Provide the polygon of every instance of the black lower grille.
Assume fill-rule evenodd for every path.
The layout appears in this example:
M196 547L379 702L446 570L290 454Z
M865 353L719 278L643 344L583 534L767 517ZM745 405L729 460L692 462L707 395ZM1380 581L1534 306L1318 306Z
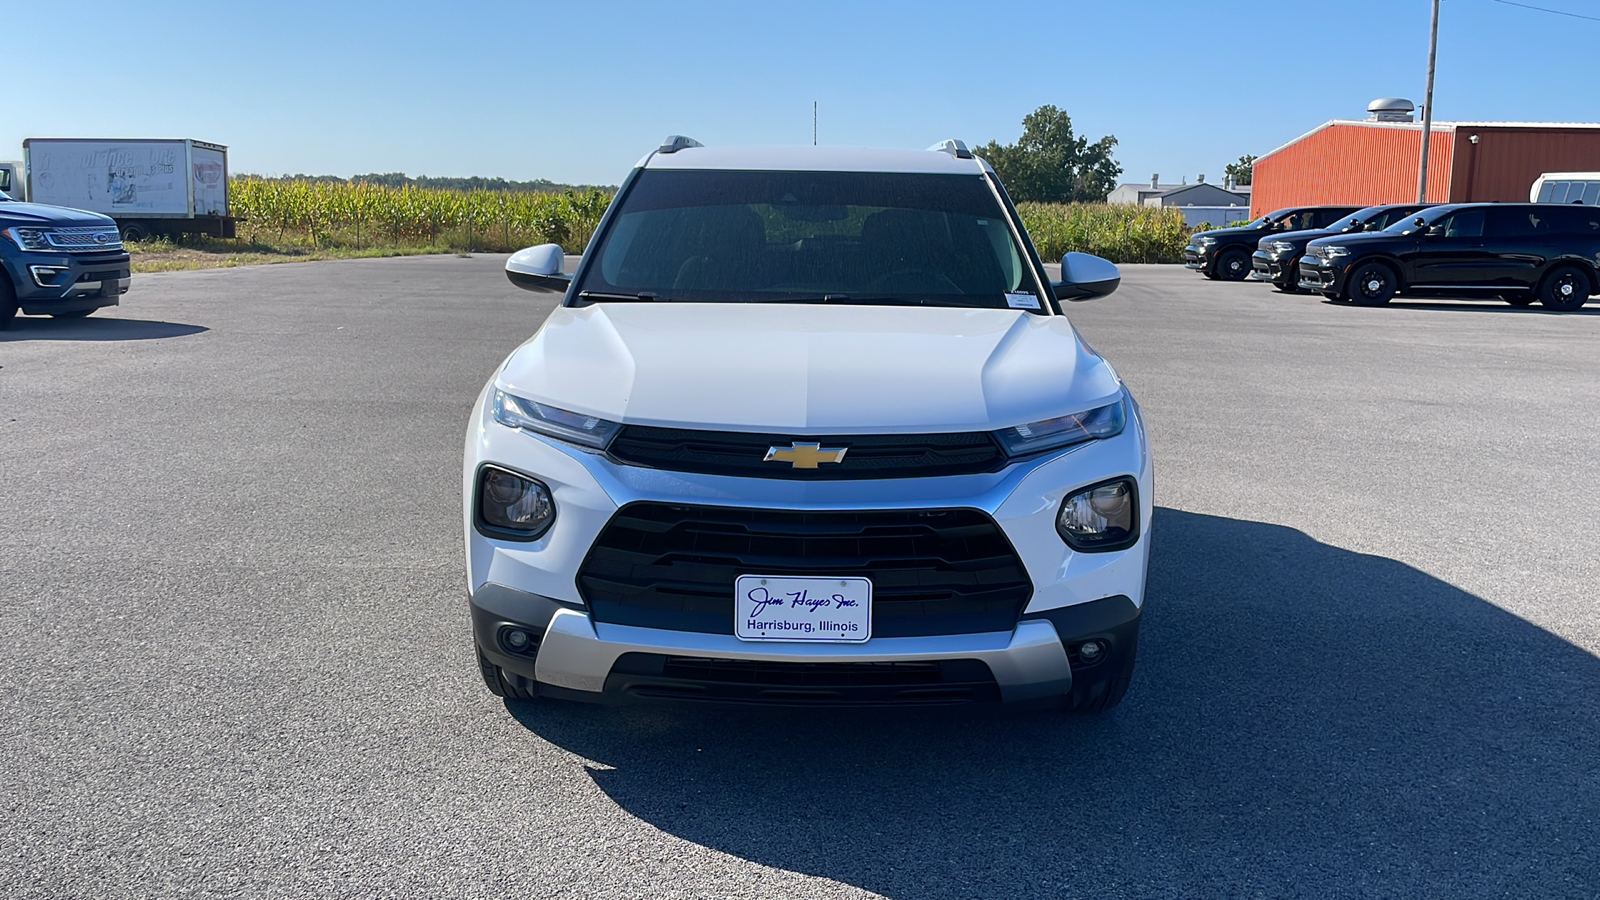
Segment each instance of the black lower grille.
M965 659L905 662L780 662L671 656L643 653L627 653L618 658L607 680L606 691L648 698L786 705L944 704L999 700L1000 694L991 670L981 660Z
M874 638L1011 631L1032 593L1032 584L1006 536L989 516L976 509L861 511L797 511L636 503L621 508L597 538L577 575L578 588L596 621L635 626L721 634L733 634L735 580L745 574L864 577L873 583L872 633Z
M837 480L927 477L993 472L1005 467L1009 459L988 432L888 435L803 436L697 430L625 425L607 450L614 459L625 464L696 473L798 480ZM783 451L798 443L845 449L844 459L805 469L781 460L765 461L769 449L776 447Z

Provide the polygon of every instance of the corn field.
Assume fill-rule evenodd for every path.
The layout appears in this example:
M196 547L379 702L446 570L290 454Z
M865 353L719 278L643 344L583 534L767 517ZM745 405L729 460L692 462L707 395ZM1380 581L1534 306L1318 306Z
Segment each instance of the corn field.
M308 237L314 247L328 246L423 245L455 250L507 252L541 243L556 243L575 253L583 251L611 197L599 190L564 194L497 191L460 192L407 186L395 188L375 184L270 180L244 177L230 182L232 214L242 219L240 236L253 239L274 238L281 243L289 235Z
M255 240L272 239L279 243L292 236L318 247L424 246L452 250L506 252L543 243L558 243L570 254L583 252L612 196L602 191L547 193L443 190L356 183L269 180L242 176L233 180L230 195L234 214L242 219L239 236ZM1018 210L1043 259L1056 262L1067 251L1087 252L1121 263L1161 263L1182 261L1182 249L1192 232L1177 209L1098 204L1022 203Z

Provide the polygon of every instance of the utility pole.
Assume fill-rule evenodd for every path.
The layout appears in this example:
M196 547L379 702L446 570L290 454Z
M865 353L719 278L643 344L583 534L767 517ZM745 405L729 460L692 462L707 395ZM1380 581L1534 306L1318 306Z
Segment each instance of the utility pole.
M817 144L817 101L814 101L813 108L813 141L815 147Z
M1422 128L1417 200L1419 204L1427 202L1426 196L1433 110L1433 95L1439 19L1441 0L1432 0L1432 16Z

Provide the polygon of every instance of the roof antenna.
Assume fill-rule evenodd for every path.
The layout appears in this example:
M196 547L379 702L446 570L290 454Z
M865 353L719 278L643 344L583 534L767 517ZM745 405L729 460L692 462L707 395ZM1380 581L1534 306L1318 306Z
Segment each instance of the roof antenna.
M817 144L817 101L814 100L813 107L813 143L815 147Z

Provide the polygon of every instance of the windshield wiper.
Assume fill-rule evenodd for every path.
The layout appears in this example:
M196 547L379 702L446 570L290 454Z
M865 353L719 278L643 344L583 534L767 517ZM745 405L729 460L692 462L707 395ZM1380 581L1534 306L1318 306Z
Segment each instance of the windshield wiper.
M901 296L885 295L880 296L837 293L831 293L819 296L791 298L774 302L805 303L829 303L871 305L925 305L925 301Z
M652 292L642 292L635 294L601 292L593 291L581 291L578 295L578 299L587 300L633 301L652 302L670 302L670 298L664 297Z

